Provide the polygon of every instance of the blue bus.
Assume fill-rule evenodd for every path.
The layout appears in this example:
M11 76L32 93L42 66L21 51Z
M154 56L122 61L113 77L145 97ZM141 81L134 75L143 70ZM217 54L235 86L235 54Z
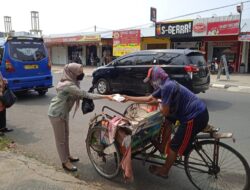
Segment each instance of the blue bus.
M17 36L13 35L6 38L0 38L0 70L4 78L8 79L8 87L15 92L26 92L29 90L33 90L37 91L40 96L45 95L49 88L53 86L52 82L51 65L49 60L48 53L46 48L42 37L37 37L29 35L27 36Z

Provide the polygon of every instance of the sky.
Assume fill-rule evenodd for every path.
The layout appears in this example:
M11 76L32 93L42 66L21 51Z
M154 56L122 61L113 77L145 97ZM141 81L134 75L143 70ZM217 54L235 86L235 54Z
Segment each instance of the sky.
M236 3L242 2L238 0L39 0L15 0L7 1L5 0L1 1L0 20L0 31L4 33L4 16L10 16L12 20L12 29L16 31L29 31L31 28L31 11L38 11L40 20L40 28L45 35L70 33L87 32L94 31L94 26L97 25L97 31L106 30L115 30L150 24L150 7L155 7L157 10L157 20L159 21L186 14ZM196 14L185 18L190 18L218 16L224 16L232 14L238 14L235 6L227 8L200 14ZM244 4L242 18L250 18L250 1ZM179 18L180 20L184 18Z

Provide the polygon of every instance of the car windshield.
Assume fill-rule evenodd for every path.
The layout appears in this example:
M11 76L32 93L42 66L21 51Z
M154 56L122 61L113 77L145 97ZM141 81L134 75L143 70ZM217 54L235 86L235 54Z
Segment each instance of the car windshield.
M205 66L206 64L206 62L203 55L199 53L192 53L188 55L188 57L190 61L190 62L192 65L201 66Z
M39 61L42 59L46 57L46 53L44 45L42 41L28 41L20 40L16 40L14 41L10 41L9 43L9 47L10 57L17 60L22 61Z

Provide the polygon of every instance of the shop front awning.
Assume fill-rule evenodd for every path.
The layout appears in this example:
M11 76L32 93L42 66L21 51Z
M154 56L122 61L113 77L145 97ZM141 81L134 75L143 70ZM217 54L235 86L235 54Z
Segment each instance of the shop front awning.
M99 44L101 41L101 36L99 35L78 35L80 36L63 37L50 37L44 38L44 40L45 44L49 46L54 45L82 45L95 44Z

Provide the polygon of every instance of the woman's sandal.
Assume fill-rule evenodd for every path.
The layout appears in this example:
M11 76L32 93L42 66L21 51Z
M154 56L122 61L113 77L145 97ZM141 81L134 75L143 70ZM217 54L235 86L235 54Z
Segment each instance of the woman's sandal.
M64 163L62 163L62 167L66 170L70 172L74 172L77 171L77 167L75 166L70 167L72 168L67 167Z
M164 179L167 179L168 177L168 175L163 175L158 173L157 170L159 167L158 167L154 165L150 165L149 170L150 173L158 177L160 177Z

